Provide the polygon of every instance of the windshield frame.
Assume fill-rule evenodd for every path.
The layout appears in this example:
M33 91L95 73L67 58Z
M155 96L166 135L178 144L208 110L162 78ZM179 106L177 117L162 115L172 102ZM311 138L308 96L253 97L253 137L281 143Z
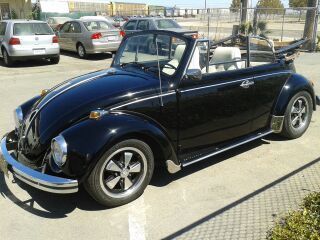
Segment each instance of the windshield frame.
M125 35L117 52L112 62L111 67L117 68L121 68L120 62L121 56L126 46L126 41L130 38L149 34L162 35L166 35L170 37L174 37L179 38L184 41L185 41L186 45L186 47L178 67L176 71L173 75L168 75L164 73L161 74L162 77L170 79L176 79L180 80L184 74L187 63L190 56L190 46L192 50L192 48L194 40L192 37L186 36L182 33L172 32L174 31L158 30L149 30L145 31L141 31ZM146 72L141 69L140 71Z

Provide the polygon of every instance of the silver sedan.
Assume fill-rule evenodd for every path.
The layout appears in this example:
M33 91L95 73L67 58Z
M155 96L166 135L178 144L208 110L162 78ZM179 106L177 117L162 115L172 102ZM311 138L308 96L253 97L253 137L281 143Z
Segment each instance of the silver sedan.
M85 58L89 54L101 53L110 52L116 52L118 49L122 39L119 30L114 27L106 21L94 19L89 19L87 20L77 20L69 21L63 24L57 34L59 38L60 48L66 50L77 52L80 58Z

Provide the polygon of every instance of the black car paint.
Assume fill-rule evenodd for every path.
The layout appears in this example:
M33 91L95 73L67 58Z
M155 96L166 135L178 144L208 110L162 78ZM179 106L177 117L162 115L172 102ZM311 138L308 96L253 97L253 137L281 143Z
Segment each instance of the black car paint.
M155 149L159 150L156 157L163 161L170 159L177 164L184 160L184 156L242 136L259 129L268 128L270 123L270 115L282 115L289 100L297 91L306 90L315 98L312 86L308 80L292 71L288 65L282 61L271 64L239 70L205 75L200 82L191 82L184 78L187 64L193 51L186 51L176 75L170 79L163 78L162 98L163 107L160 102L159 81L156 76L136 69L123 69L112 64L113 68L85 75L65 83L49 92L46 96L41 98L37 97L22 105L23 112L27 113L26 120L27 124L23 130L30 129L31 133L25 144L24 155L38 157L46 152L50 145L51 139L59 134L63 135L67 142L69 151L66 165L62 169L64 174L80 179L84 179L104 152L114 144L124 139L135 137L151 142ZM89 112L98 108L110 111L99 120L88 119ZM98 78L65 92L47 103L51 98L68 87L94 76ZM254 88L244 89L240 88L241 80L250 78L255 82ZM195 48L196 40L185 36L189 50ZM33 109L43 108L29 124L30 116ZM181 37L179 34L169 32L168 34Z

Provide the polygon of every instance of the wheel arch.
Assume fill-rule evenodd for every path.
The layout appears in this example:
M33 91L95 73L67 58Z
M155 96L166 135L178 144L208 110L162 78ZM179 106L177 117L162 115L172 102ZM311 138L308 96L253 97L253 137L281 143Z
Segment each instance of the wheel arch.
M293 96L299 92L304 91L308 92L311 95L313 108L314 112L316 109L316 99L314 90L312 82L307 79L301 75L297 74L292 74L287 81L283 87L278 97L275 105L272 112L272 115L277 116L284 116L288 103L289 103Z
M172 143L165 132L153 121L136 115L125 113L116 113L110 112L98 120L86 119L79 123L62 132L61 135L65 138L68 145L68 159L66 164L63 168L63 172L70 176L77 176L85 180L98 161L109 148L122 141L130 139L137 139L145 142L149 145L153 152L156 166L164 164L166 160L171 160L178 164L178 160Z

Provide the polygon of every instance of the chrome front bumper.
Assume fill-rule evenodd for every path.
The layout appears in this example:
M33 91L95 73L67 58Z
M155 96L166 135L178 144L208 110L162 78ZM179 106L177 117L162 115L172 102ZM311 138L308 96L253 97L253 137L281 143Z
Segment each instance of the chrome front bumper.
M1 141L0 152L0 168L4 173L6 175L11 174L15 177L29 185L38 189L49 192L54 193L65 194L70 193L74 193L78 191L78 181L76 180L57 177L42 173L32 169L24 165L19 162L10 154L10 150L7 149L7 140L5 136Z

